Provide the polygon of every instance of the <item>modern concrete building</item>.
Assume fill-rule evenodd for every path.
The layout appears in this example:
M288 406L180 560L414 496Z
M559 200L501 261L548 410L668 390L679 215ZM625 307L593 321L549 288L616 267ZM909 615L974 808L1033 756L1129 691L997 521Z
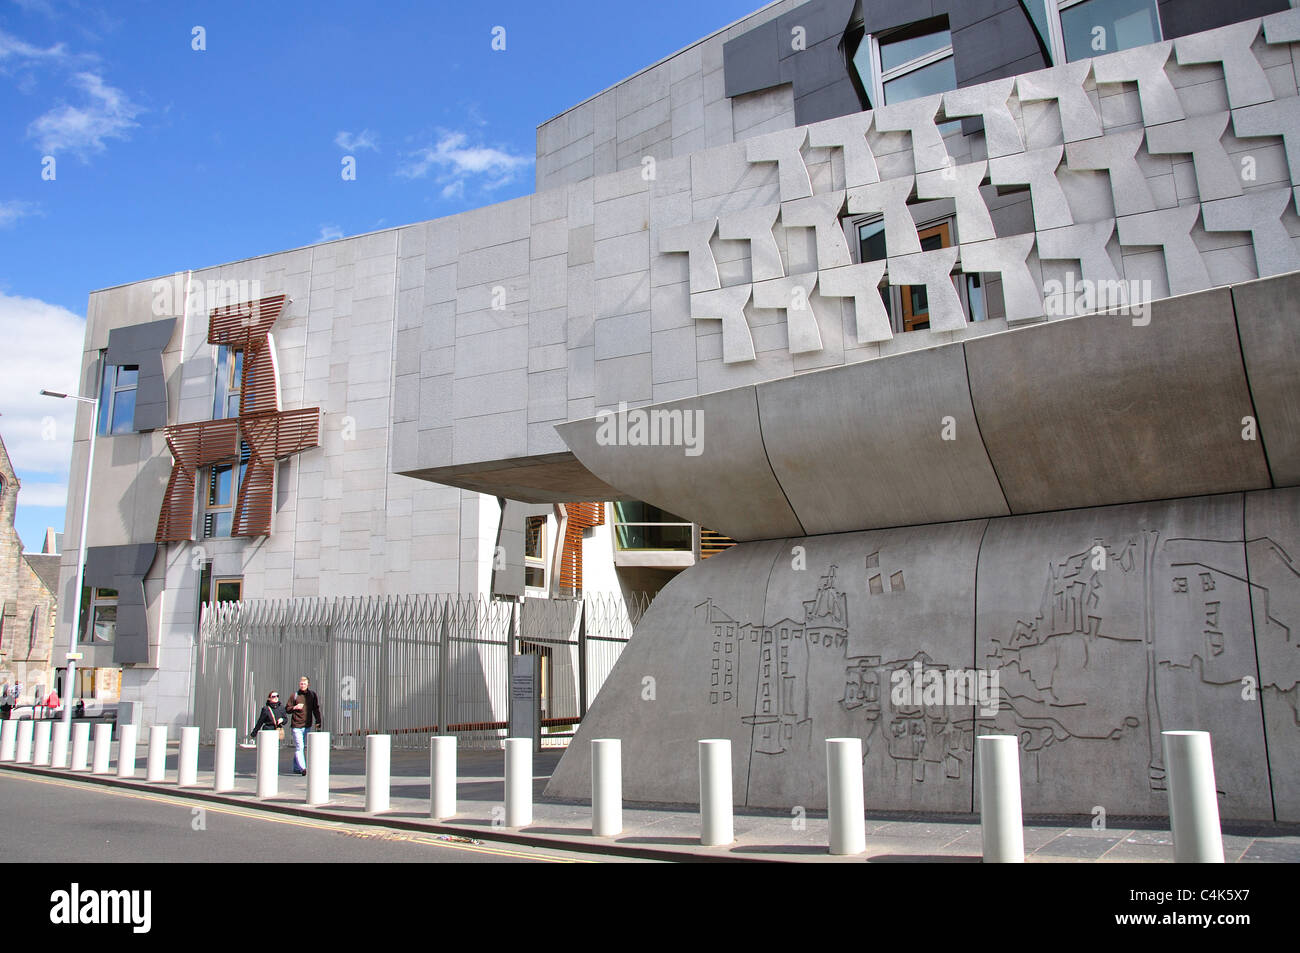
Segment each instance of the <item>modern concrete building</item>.
M824 806L823 738L862 736L869 805L887 809L973 810L972 738L991 728L1021 737L1027 812L1154 814L1165 810L1159 730L1192 727L1213 732L1224 817L1300 819L1300 579L1300 247L1300 106L1296 75L1300 14L1279 0L1224 5L1203 0L999 0L980 3L780 0L539 126L536 194L461 215L94 293L90 302L83 385L102 389L111 450L96 458L89 586L134 587L112 651L150 720L183 720L189 705L196 606L211 598L418 592L516 593L558 556L534 545L529 516L569 517L571 504L626 500L624 522L689 522L740 542L709 561L659 556L657 569L676 572L645 616L551 782L552 794L588 792L587 737L623 737L628 798L685 802L696 798L695 739L731 737L742 804Z

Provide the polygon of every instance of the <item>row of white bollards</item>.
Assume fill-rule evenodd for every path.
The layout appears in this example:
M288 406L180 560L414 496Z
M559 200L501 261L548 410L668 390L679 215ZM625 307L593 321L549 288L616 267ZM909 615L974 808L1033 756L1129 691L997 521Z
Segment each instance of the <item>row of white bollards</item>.
M1210 735L1204 731L1162 731L1176 862L1224 862ZM985 862L1024 862L1024 848L1018 737L1011 735L986 735L977 737L976 758ZM833 738L826 741L828 826L829 853L850 856L866 851L861 739ZM731 742L725 738L699 741L700 842L708 847L734 843ZM609 838L622 832L621 742L616 738L591 741L592 833ZM64 767L69 743L65 722L0 721L0 760ZM533 820L533 739L505 739L505 827L527 827ZM436 736L430 742L430 817L438 821L457 814L457 764L455 736ZM371 734L366 739L365 811L374 815L391 809L391 737ZM95 724L92 752L89 723L72 725L70 769L85 772L89 758L94 774L109 774L112 725ZM307 805L320 805L329 801L329 734L314 731L307 736ZM266 799L278 796L279 734L264 730L257 741L257 798ZM216 793L235 789L235 729L217 729L212 786ZM181 728L176 784L181 787L197 785L199 728L188 726ZM146 781L164 781L168 727L156 725L149 732ZM135 778L138 732L136 725L121 725L117 777Z
M1210 735L1202 731L1166 731L1162 733L1164 760L1167 769L1171 827L1174 839L1176 862L1224 863ZM1021 863L1025 860L1019 762L1019 739L1013 735L978 736L976 756L980 792L983 860L992 863ZM828 846L830 854L853 855L866 850L861 741L856 738L833 738L826 741L827 772ZM699 760L701 844L720 847L734 842L730 742L724 738L699 741ZM593 787L597 778L593 749Z

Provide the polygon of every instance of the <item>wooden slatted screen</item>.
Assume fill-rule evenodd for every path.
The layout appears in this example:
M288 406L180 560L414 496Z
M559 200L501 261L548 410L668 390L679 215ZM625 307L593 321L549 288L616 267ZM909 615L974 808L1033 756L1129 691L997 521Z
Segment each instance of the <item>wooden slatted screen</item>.
M566 504L567 520L561 560L559 588L561 592L576 593L582 591L582 547L583 531L590 527L604 524L604 504L600 502L579 502Z
M720 533L701 527L700 532L700 559L706 559L736 545L734 540Z
M319 445L319 407L288 411L272 411L241 416L239 420L242 435L249 448L249 459L235 504L231 536L256 536L270 534L273 503L275 466L279 459Z
M174 460L161 508L156 536L156 542L185 541L193 538L193 512L198 468L216 463L227 462L238 458L239 430L237 419L225 419L172 426L166 429L166 442Z
M270 330L282 312L288 300L286 295L279 295L215 309L210 313L209 342L244 352L241 373L240 415L279 410L279 394L274 360L269 344Z
M289 299L283 294L213 309L209 316L208 342L242 352L240 417L169 426L166 439L174 461L160 514L156 538L157 542L186 541L193 538L193 511L198 468L223 463L239 464L241 443L246 449L246 469L233 510L231 536L268 535L272 521L275 461L319 445L320 411L319 407L280 412L274 358L268 336Z

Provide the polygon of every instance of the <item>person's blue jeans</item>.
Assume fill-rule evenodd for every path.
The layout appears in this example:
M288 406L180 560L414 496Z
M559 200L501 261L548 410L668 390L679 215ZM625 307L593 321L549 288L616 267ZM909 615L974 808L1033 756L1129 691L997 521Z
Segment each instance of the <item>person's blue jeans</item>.
M306 737L309 727L293 727L292 732L294 740L294 768L298 771L305 771L306 767L305 754Z

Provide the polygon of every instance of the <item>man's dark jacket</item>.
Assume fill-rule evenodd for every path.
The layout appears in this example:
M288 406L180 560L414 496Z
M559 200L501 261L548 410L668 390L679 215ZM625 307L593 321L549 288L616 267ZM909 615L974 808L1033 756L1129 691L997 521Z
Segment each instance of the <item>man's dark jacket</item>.
M300 691L291 696L287 704L293 728L311 728L313 723L323 730L323 721L317 696L315 692L309 688L305 691ZM294 710L294 706L300 702L304 703L304 708L300 710Z

